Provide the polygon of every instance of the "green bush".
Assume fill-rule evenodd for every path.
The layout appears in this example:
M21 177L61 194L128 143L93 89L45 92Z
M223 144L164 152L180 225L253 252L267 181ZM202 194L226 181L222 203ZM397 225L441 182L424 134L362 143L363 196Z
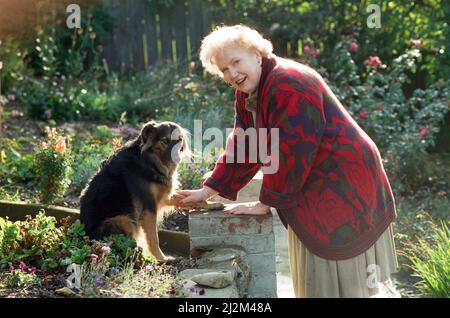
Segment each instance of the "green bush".
M47 137L36 148L34 158L34 162L36 173L36 188L42 203L52 203L63 197L70 183L70 179L73 172L71 167L73 160L69 150L66 145L65 137L57 134L55 128L51 129L47 126L46 129Z
M34 168L33 155L31 154L21 154L19 151L23 148L16 140L2 137L1 142L4 148L0 150L0 176L2 181L0 183L4 185L9 184L18 183L16 182L26 183L33 180L35 177L36 172Z
M35 118L42 119L48 119L67 120L79 118L85 104L83 102L83 95L97 91L98 80L101 77L102 71L96 64L92 64L89 68L85 69L84 62L85 64L86 54L83 50L86 46L75 46L69 49L64 48L61 43L62 38L55 38L57 35L52 35L51 30L46 29L38 31L38 36L36 40L35 55L35 74L25 76L20 84L16 89L19 100L25 105L30 115ZM60 59L62 52L67 52L68 56L64 59ZM89 37L89 34L85 35L80 36Z
M420 172L424 162L428 157L427 152L434 144L434 140L449 109L450 82L438 81L426 89L417 89L413 91L411 96L407 96L404 91L405 87L409 82L408 72L413 73L417 70L417 64L421 58L421 51L414 45L408 49L388 66L384 65L378 57L372 57L366 60L366 72L362 74L357 74L357 68L350 52L349 47L354 40L346 40L335 47L335 66L327 72L322 71L331 84L333 90L354 118L376 143L380 150L387 171L397 190L405 193L415 191L422 187L424 178Z
M0 71L0 79L1 89L0 94L5 94L12 91L12 88L22 79L26 69L26 65L25 61L27 54L27 50L21 49L18 43L14 41L11 37L4 39L0 39L0 65L1 63Z

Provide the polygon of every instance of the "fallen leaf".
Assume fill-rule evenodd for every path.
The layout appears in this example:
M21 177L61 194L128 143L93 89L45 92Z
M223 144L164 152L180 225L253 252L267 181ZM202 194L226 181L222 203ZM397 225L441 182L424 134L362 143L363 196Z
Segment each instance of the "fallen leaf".
M66 296L70 296L75 295L77 294L69 288L68 287L65 287L55 290L55 293Z

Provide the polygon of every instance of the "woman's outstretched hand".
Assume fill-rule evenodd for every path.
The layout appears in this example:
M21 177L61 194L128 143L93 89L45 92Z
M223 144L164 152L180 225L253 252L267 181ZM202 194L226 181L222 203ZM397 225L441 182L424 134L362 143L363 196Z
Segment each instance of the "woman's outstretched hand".
M226 210L225 211L226 214L238 214L257 215L264 215L270 212L270 207L261 203L262 202L256 201L255 202L251 202L238 205Z
M180 205L186 205L193 204L198 202L207 201L210 197L214 196L217 192L210 188L204 187L202 189L188 190L177 190L176 193L178 197L181 197L181 200L179 202Z

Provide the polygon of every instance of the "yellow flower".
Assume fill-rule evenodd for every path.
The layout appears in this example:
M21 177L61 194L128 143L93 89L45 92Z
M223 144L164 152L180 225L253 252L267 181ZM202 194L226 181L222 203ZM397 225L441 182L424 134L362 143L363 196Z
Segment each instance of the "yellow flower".
M189 82L189 83L185 85L185 89L188 89L192 91L192 92L196 92L198 89L198 84L191 82Z
M225 153L225 150L222 146L219 151L221 155L222 154Z
M0 153L0 161L1 163L5 163L6 161L6 154L4 150L1 150Z
M118 151L121 147L122 146L122 142L121 138L113 138L112 142L114 149L114 151Z
M60 154L63 155L64 155L66 151L66 147L65 138L62 136L60 136L56 143L55 147L55 151Z

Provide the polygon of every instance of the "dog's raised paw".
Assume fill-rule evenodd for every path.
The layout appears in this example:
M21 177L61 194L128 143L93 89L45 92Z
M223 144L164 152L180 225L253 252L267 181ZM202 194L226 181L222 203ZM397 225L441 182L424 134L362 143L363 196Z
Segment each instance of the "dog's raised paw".
M225 205L223 203L219 202L207 202L207 204L205 208L205 209L212 210L217 210L224 209L225 207Z

